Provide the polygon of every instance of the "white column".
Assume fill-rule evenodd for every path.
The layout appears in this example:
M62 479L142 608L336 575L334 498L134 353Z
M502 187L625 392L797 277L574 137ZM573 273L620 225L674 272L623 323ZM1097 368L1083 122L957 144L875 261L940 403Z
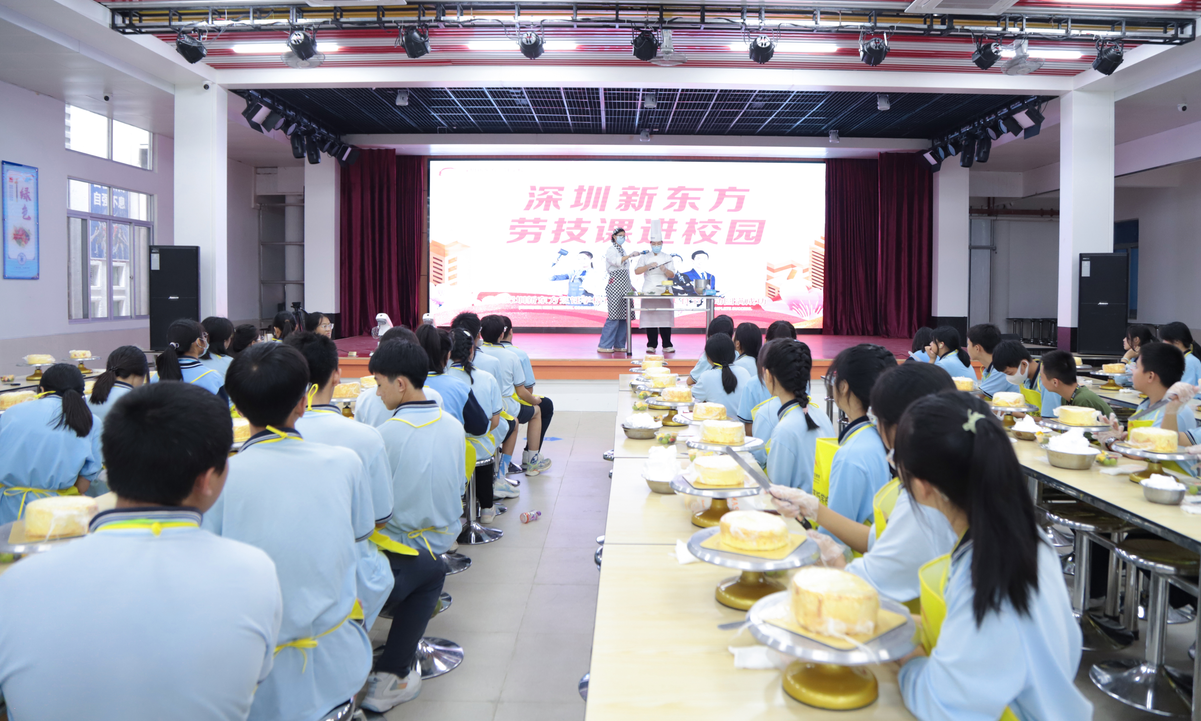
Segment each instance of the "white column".
M1073 91L1061 98L1060 146L1060 208L1057 313L1059 333L1058 344L1061 349L1069 349L1072 334L1078 325L1078 278L1080 253L1113 252L1115 147L1114 99L1112 92Z
M932 314L937 318L963 318L965 324L969 305L968 293L970 256L969 185L969 170L960 166L957 156L946 160L939 171L934 174L934 189L933 212L934 217L933 242Z
M330 313L339 312L340 234L340 165L330 157L324 156L320 165L306 164L304 181L305 293L305 308Z
M228 162L227 157L227 91L214 84L197 83L175 85L174 155L174 245L199 246L201 267L200 304L201 316L228 316L227 193Z

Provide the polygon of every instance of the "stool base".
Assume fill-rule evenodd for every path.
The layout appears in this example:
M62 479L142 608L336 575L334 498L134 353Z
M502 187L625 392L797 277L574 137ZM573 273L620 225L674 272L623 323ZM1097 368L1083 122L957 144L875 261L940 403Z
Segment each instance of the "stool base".
M784 672L783 685L785 692L794 699L813 707L832 710L851 710L866 707L878 698L878 684L873 674L864 667L852 667L796 661L790 664Z
M423 680L437 677L445 674L457 668L462 662L464 658L464 652L461 646L448 640L434 637L424 637L419 641L416 656Z
M508 511L507 506L499 503L494 503L493 509L496 513L497 517L504 515Z
M1187 716L1191 710L1189 704L1181 699L1168 676L1166 667L1157 667L1139 659L1118 659L1095 664L1090 668L1089 677L1098 688L1108 695L1130 706L1161 716Z
M466 545L480 545L490 543L500 539L503 535L503 531L499 529L488 528L475 521L469 521L464 528L458 538L458 543Z
M447 552L440 556L447 568L447 575L453 575L468 570L472 564L472 559L464 555L454 552Z
M603 460L608 461L613 461L615 457L615 450L610 450L603 453L602 456Z
M586 673L580 680L578 684L578 690L579 694L584 701L587 701L590 679L590 673Z
M440 595L439 602L434 614L436 616L447 611L451 608L453 601L452 595L444 591Z

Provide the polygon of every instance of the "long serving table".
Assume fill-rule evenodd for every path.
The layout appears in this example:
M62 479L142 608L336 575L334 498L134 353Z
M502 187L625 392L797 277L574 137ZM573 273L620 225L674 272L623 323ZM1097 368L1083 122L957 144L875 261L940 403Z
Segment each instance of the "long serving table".
M625 299L626 307L626 328L627 332L626 353L632 356L633 352L633 339L632 326L634 319L635 301L640 299L661 300L672 300L672 308L654 308L641 310L669 312L673 314L695 312L700 308L692 303L699 300L703 302L703 310L705 314L705 329L709 326L715 315L715 302L724 297L720 295L712 295L708 296L700 295L693 296L687 295L626 295ZM682 299L691 302L682 307L675 302Z

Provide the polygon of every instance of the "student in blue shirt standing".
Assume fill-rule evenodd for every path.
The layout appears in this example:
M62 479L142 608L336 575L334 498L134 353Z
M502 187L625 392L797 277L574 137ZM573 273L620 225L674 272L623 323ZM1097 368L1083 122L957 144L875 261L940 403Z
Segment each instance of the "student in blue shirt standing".
M809 404L808 388L812 363L811 354L807 345L798 341L781 339L770 342L761 352L762 379L765 385L781 403L777 415L778 421L767 444L767 474L773 483L812 492L817 437L834 437L833 425L823 412Z
M1185 371L1181 381L1190 385L1201 385L1201 362L1193 352L1193 339L1188 326L1181 322L1171 322L1159 328L1161 341L1173 346L1182 351L1185 357Z
M75 365L60 363L46 369L39 383L39 398L14 406L0 416L0 525L21 518L27 501L56 494L69 495L87 492L102 470L99 428L83 396L84 381L81 373Z
M971 360L967 352L962 349L959 332L953 326L940 326L934 330L932 341L925 349L930 362L935 364L947 371L953 377L966 377L976 380L976 375L971 366Z
M261 548L275 563L283 599L283 617L272 671L256 691L249 718L255 721L288 721L301 718L317 718L348 702L362 689L371 667L372 647L364 627L355 621L363 616L357 597L358 542L368 539L375 530L371 496L361 459L351 450L306 441L294 428L305 409L309 374L306 360L296 349L279 343L261 343L245 350L232 363L225 381L236 406L249 423L252 436L229 462L229 475L222 495L204 517L202 526L213 533Z
M1040 535L1026 478L1003 427L984 401L965 393L946 393L919 399L906 411L896 435L896 461L903 485L918 503L944 515L961 539L953 552L922 567L923 648L902 660L898 681L905 706L919 719L998 719L1006 711L1026 721L1081 721L1092 718L1092 706L1075 684L1082 648L1081 628L1073 615L1057 552Z
M224 388L224 380L222 374L215 370L205 367L198 359L207 353L209 345L207 335L200 323L189 319L179 319L170 324L167 331L168 348L161 352L156 360L156 366L159 381L181 381L200 386L219 396L228 402L228 396Z
M271 672L282 613L280 586L274 564L262 550L200 530L201 518L223 491L232 436L228 407L206 391L180 384L154 384L127 393L109 412L103 437L110 486L117 496L116 508L94 517L87 536L57 547L54 552L27 556L0 578L0 614L11 621L0 625L0 689L11 717L47 721L157 721L164 718L203 721L241 721L248 717L257 686ZM64 686L63 672L70 664L85 669Z
M744 368L735 364L735 350L734 343L729 336L722 332L708 337L705 346L705 356L712 368L703 373L692 390L693 401L719 403L726 407L726 417L731 419L736 418L742 391L749 385L751 376Z
M1009 382L1005 375L997 370L993 363L993 353L1001 341L1001 333L994 324L979 324L969 328L967 352L971 360L980 364L982 368L981 378L977 387L990 399L995 392L1019 392L1019 388Z
M134 389L149 381L149 366L144 352L136 346L121 346L108 355L106 369L96 380L89 401L89 406L102 432L104 419L117 400Z

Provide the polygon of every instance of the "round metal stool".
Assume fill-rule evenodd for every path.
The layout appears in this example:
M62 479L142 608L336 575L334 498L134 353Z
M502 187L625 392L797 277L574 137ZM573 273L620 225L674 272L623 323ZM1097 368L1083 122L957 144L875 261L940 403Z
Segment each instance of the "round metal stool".
M496 513L497 517L504 515L508 510L507 506L499 503L494 503L493 507Z
M490 543L500 539L504 533L501 529L488 528L478 522L479 514L479 508L474 478L467 485L467 496L465 506L467 517L465 525L457 540L459 544L470 545L480 545ZM476 469L496 463L495 456L477 460Z
M443 675L456 668L463 662L464 652L461 646L449 640L433 637L423 637L418 643L416 653L416 662L419 666L423 680ZM450 594L443 592L440 596L438 605L435 610L434 617L449 610L453 601Z
M615 448L605 452L602 455L603 460L608 461L613 461L615 457Z
M594 556L594 560L598 571L601 569L603 553L603 545L595 551Z
M1080 623L1083 636L1083 649L1088 650L1118 650L1133 643L1133 636L1109 624L1100 624L1087 611L1089 599L1089 573L1093 543L1106 543L1099 537L1102 533L1110 538L1108 545L1117 542L1121 534L1132 528L1121 519L1084 504L1055 503L1039 507L1046 520L1074 531L1074 547L1075 569L1071 589L1071 600L1073 612ZM1115 618L1118 614L1120 570L1117 554L1111 554L1107 588L1105 614Z
M1190 704L1179 697L1168 676L1169 669L1164 666L1165 632L1168 608L1168 578L1176 576L1195 576L1201 564L1199 557L1167 541L1159 539L1131 539L1117 544L1114 552L1134 568L1149 571L1151 578L1145 651L1143 659L1118 659L1094 664L1089 671L1090 678L1097 687L1110 696L1128 705L1162 716L1184 716L1190 713ZM1184 676L1192 673L1171 669L1174 675Z
M446 567L446 575L453 575L460 573L470 568L472 564L472 559L456 552L449 552L439 555Z
M586 673L580 680L578 684L578 691L581 697L585 701L587 701L590 678L590 673Z

